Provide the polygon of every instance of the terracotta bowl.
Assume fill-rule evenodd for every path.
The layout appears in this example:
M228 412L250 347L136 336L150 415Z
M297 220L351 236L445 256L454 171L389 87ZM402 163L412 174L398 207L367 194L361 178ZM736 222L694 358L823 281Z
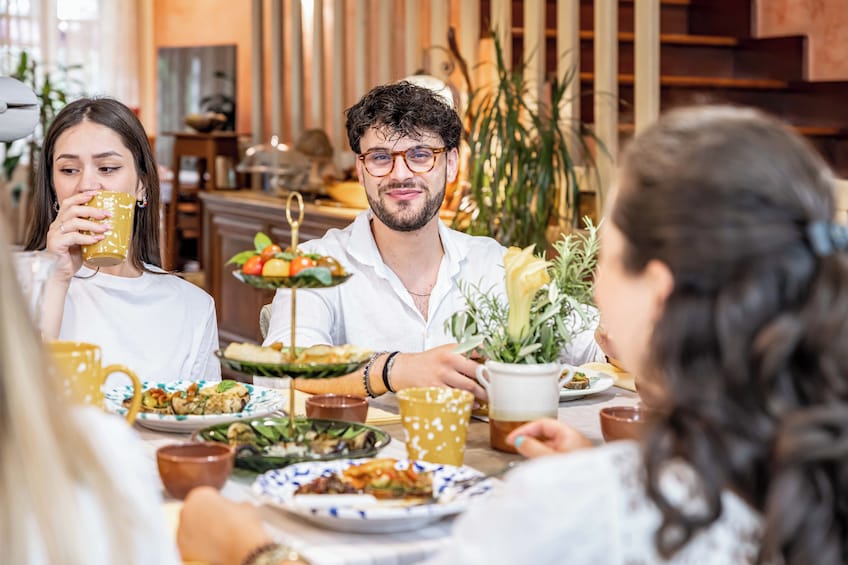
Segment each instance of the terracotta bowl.
M599 413L602 434L606 442L626 439L639 440L646 429L652 411L641 406L618 406L602 408Z
M204 486L210 486L218 489L222 488L232 471L234 462L234 452L226 445L214 443L193 442L165 445L156 451L159 474L163 484L168 493L175 498L182 499L195 487Z
M364 423L367 417L368 403L366 399L361 397L350 395L322 394L307 398L305 404L307 417L312 418L338 420Z

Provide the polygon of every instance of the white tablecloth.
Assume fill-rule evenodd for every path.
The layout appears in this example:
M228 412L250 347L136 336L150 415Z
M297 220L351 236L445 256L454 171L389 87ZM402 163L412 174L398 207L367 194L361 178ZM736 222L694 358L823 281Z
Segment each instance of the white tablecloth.
M397 565L422 561L448 541L452 519L447 518L428 527L407 532L386 534L355 534L326 530L310 524L282 510L264 504L252 493L251 485L256 475L237 469L222 490L223 495L235 501L250 501L260 506L261 515L270 534L276 539L294 548L315 565ZM577 428L596 444L602 442L597 411L607 405L632 405L639 401L634 393L615 387L603 393L560 404L559 419ZM188 435L162 433L149 430L136 425L155 467L155 452L158 447L175 442L188 441ZM404 443L393 439L379 456L402 458L406 456ZM391 401L383 400L381 407L391 408ZM169 496L163 491L166 501Z

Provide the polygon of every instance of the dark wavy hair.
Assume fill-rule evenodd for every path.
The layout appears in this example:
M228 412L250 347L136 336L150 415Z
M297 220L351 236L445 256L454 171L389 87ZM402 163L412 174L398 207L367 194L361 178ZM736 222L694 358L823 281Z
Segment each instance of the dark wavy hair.
M42 152L37 165L33 203L30 209L28 227L25 243L26 250L40 250L45 248L47 232L57 213L54 207L57 202L52 170L56 143L61 134L70 128L84 121L89 121L109 128L119 135L123 143L133 156L136 170L145 192L148 205L144 208L136 207L129 260L133 266L141 270L147 270L143 263L161 266L158 223L159 215L160 190L158 172L147 135L141 123L129 108L117 100L104 98L84 98L70 103L59 112L49 127L44 139Z
M808 143L781 123L754 110L719 106L682 109L670 112L633 141L623 156L619 191L610 218L625 236L624 268L639 273L651 259L668 265L675 283L653 332L646 378L659 379L667 394L666 405L643 445L648 494L663 514L655 545L662 556L670 557L722 514L721 492L729 488L764 516L758 563L834 565L848 563L848 256L844 251L817 257L805 235L810 222L831 221L834 215L833 176ZM675 458L688 462L698 477L707 511L694 515L673 504L658 487L663 467Z
M459 146L462 128L461 120L454 109L434 91L405 81L375 87L358 102L346 111L346 126L350 147L357 154L361 153L360 139L370 127L385 128L398 137L419 137L426 133L440 135L447 149L453 149Z

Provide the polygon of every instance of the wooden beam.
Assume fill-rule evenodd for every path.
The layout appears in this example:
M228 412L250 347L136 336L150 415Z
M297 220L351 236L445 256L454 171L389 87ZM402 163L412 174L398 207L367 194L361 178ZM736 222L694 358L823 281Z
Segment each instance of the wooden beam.
M594 45L594 105L595 133L606 149L607 155L600 151L595 155L598 168L599 184L597 190L598 217L602 216L604 206L610 183L612 182L618 150L618 43L617 35L618 0L595 0L594 11L595 38Z
M634 28L635 32L634 47L634 65L635 83L634 90L635 112L635 124L637 133L655 121L659 117L660 101L660 5L659 0L635 0Z

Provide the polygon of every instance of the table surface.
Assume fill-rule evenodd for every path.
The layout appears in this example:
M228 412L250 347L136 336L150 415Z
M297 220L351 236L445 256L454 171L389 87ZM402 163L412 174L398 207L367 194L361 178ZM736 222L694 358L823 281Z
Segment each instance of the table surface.
M256 475L237 468L222 490L225 496L236 501L249 501L258 505L265 525L271 535L297 550L313 564L400 564L420 561L438 550L449 538L452 518L447 518L428 526L411 531L391 534L359 534L338 532L320 528L282 510L263 503L253 492L251 487ZM598 413L603 406L634 405L640 400L635 393L617 387L613 387L604 392L578 399L559 403L558 419L576 428L595 444L602 443ZM465 464L485 473L495 472L513 461L521 460L522 456L499 452L490 448L488 423L473 418L468 431ZM155 450L162 445L187 440L187 435L156 432L136 425L155 467ZM402 458L406 457L402 426L397 424L382 426L393 437L392 442L381 451L380 456ZM397 405L393 395L372 400L373 405L396 413ZM168 500L168 495L163 491L163 496Z

